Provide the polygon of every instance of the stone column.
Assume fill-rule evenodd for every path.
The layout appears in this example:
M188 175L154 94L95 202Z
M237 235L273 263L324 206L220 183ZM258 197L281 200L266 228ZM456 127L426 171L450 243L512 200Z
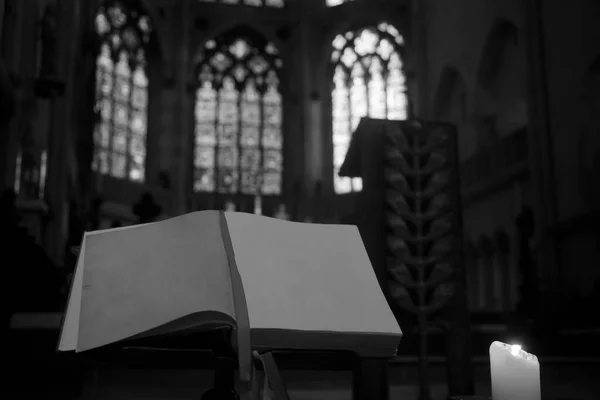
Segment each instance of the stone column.
M191 5L190 0L182 0L177 4L175 20L179 21L174 38L177 51L173 52L176 61L174 66L177 78L175 84L179 112L173 125L175 129L172 133L175 142L173 148L175 161L172 166L173 176L173 197L172 212L176 215L187 211L187 201L192 192L192 181L190 177L190 168L193 155L193 146L190 146L190 134L192 130L190 114L190 95L188 90L190 61L190 39Z
M9 126L12 119L14 117L16 104L14 89L7 70L4 64L4 60L0 58L0 135L0 188L6 182L5 179L7 172L8 161L9 157L8 152L8 147L10 132Z
M15 62L14 49L20 40L19 34L15 28L19 22L17 11L19 4L11 4L12 13L8 14L6 13L8 5L6 0L0 0L0 45L2 49L0 56L0 111L0 154L0 187L12 188L14 182L12 160L14 153L13 144L15 131L14 126L14 121L16 120L17 104L16 88L10 74L14 69Z
M546 46L543 19L543 0L522 0L525 19L523 36L526 42L528 88L529 128L530 168L535 197L533 200L535 205L534 209L539 210L537 214L538 226L539 260L540 265L544 265L546 270L551 271L555 281L558 277L558 269L556 253L556 244L547 229L556 222L557 214L554 168L554 152L549 112L549 95L546 70Z
M298 8L297 12L302 15L298 35L293 38L299 42L299 54L292 55L300 58L301 64L299 68L302 75L298 77L301 81L300 85L297 85L298 93L302 105L300 109L302 114L297 116L299 120L303 121L303 128L302 133L303 139L302 146L296 149L302 148L303 157L292 157L296 165L305 167L300 171L294 171L294 176L304 179L306 192L304 197L313 195L315 182L320 179L320 171L316 167L321 164L322 152L320 145L321 126L319 119L323 104L323 93L319 93L315 76L316 70L315 66L316 60L314 56L317 49L314 38L315 38L314 27L311 26L310 15L317 11L318 5L313 1L305 1L290 5ZM287 143L293 139L287 134ZM288 178L293 178L288 174Z

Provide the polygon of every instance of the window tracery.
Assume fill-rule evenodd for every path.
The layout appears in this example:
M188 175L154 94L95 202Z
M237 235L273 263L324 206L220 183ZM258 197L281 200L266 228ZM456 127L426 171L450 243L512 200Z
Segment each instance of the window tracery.
M402 120L407 118L408 101L406 91L406 79L403 71L402 48L405 42L397 29L386 23L381 23L377 26L337 35L333 41L332 61L333 65L332 116L334 182L334 191L339 194L359 191L363 188L361 178L338 177L338 172L346 156L352 134L362 117Z
M146 51L152 30L150 18L138 9L129 6L126 2L111 1L100 8L96 16L95 23L96 32L100 40L100 49L96 62L96 97L95 110L99 119L95 125L94 138L94 157L92 168L100 173L140 182L144 181L145 176L148 88Z
M198 87L196 91L195 126L194 187L195 192L209 192L277 195L281 193L283 140L282 133L282 99L279 89L279 74L282 64L277 48L256 32L243 29L238 31L232 31L206 42L198 58L196 68Z

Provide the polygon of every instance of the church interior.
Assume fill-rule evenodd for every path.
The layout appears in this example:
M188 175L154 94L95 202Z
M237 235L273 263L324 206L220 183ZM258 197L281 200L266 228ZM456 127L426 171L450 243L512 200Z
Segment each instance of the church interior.
M386 152L375 145L368 121L420 121L449 127L455 138L452 191L456 193L461 261L457 267L464 281L471 361L477 394L489 392L488 347L493 340L519 340L548 365L541 386L548 399L598 400L600 387L591 377L600 369L600 119L600 2L593 0L427 0L0 0L0 222L4 291L4 331L11 335L14 393L58 393L69 398L191 398L212 379L191 370L167 373L105 368L88 372L53 358L58 328L42 317L36 326L14 327L10 321L15 313L59 314L63 311L83 232L162 220L198 210L240 211L299 222L358 225L379 281L404 333L397 359L390 362L390 398L416 398L420 337L426 330L432 398L443 399L447 391L449 349L463 345L445 332L444 315L422 328L415 313L400 305L412 295L404 289L410 277L389 273L390 232L383 173L377 169ZM340 371L324 375L304 371L286 376L292 399L350 399L350 378ZM433 295L444 297L444 284Z

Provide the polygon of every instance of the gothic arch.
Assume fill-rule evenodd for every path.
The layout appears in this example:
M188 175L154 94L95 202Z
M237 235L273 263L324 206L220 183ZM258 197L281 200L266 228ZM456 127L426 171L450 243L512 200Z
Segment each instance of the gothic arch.
M170 50L173 47L168 45L170 38L167 34L167 28L164 24L160 7L149 0L121 0L124 4L133 6L144 12L150 19L152 23L152 29L150 45L148 48L148 52L149 57L154 63L158 62L158 68L164 77L168 77L171 73L173 55ZM90 57L94 59L97 55L98 48L96 40L95 23L95 19L100 8L116 0L94 0L89 2L82 2L81 11L78 15L82 15L79 28L81 45L80 47L79 57L83 58Z
M466 115L466 83L461 73L454 66L448 65L442 70L435 96L434 105L434 119L456 123L464 122Z
M280 89L283 94L287 89L287 80L285 76L288 62L286 62L287 56L285 43L271 30L265 27L265 25L258 23L250 23L242 17L235 17L235 14L221 24L217 24L204 31L201 37L195 37L192 44L193 48L192 61L189 65L188 71L191 77L191 81L195 81L196 77L194 76L195 72L196 61L194 57L201 51L206 42L228 32L239 30L244 30L251 32L255 35L260 35L275 46L278 50L284 66L280 72L281 76L281 85Z
M248 21L242 17L236 18L228 18L226 22L215 27L207 30L206 35L203 36L196 49L197 50L201 49L205 42L228 32L239 30L243 30L249 32L253 32L252 35L259 35L268 41L274 44L277 49L283 54L286 46L284 42L272 31L265 28L265 25L258 23L248 23Z
M151 56L152 44L155 38L154 23L138 1L105 1L98 10L94 20L97 49L95 76L95 99L94 110L96 117L94 125L94 158L92 167L95 171L117 178L140 182L147 181L148 127L149 106L149 83L151 74L149 66L154 62Z
M195 112L194 191L199 192L216 192L226 194L253 194L258 192L269 195L280 195L282 190L283 154L283 110L280 73L283 63L277 47L259 32L245 25L239 25L205 41L193 60L197 85L195 96Z
M147 46L148 58L154 62L158 61L164 67L163 63L168 59L164 52L168 49L167 42L168 38L164 33L161 22L160 14L157 10L157 5L147 0L103 0L97 2L97 6L93 10L91 23L92 31L91 33L95 35L95 31L96 23L95 19L100 8L108 6L112 3L122 3L125 7L129 7L135 10L139 10L149 17L151 25L150 39Z
M335 193L341 194L360 191L362 187L362 179L339 177L338 172L346 156L352 134L362 117L402 120L408 118L409 110L404 53L405 39L394 26L385 22L380 22L376 24L364 26L338 34L332 41L331 63L329 70L332 124L331 133L333 164L333 180Z
M330 60L331 56L333 40L339 35L352 31L356 31L383 23L385 23L395 28L403 39L404 45L400 50L402 58L406 60L406 48L410 39L408 29L405 29L405 24L390 20L388 15L380 9L372 15L365 16L363 15L353 15L349 18L344 19L343 22L337 23L334 28L323 35L323 44L320 53L321 59ZM327 73L329 78L333 73L333 68L330 62L328 64Z

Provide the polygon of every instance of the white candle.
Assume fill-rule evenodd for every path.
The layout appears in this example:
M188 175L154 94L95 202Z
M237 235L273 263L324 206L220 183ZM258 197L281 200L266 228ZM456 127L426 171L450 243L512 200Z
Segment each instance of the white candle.
M496 341L491 344L489 351L490 355L492 393L492 400L541 400L540 377L540 372L538 360L535 355L523 351L519 345L510 345Z

